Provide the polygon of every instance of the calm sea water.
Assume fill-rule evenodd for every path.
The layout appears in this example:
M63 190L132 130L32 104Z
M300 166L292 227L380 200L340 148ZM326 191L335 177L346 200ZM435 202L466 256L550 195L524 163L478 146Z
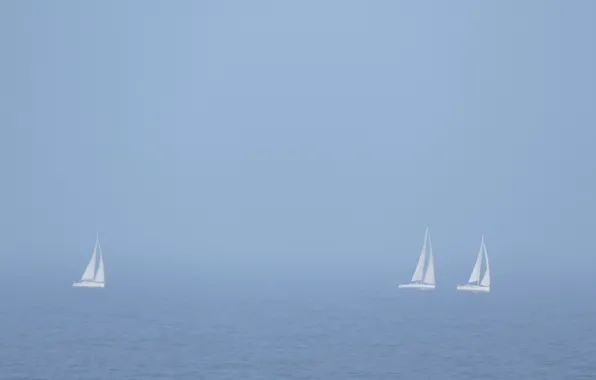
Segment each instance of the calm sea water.
M257 287L233 285L227 287L197 288L173 284L156 289L106 287L102 290L72 288L24 290L13 297L5 296L0 316L2 331L0 378L13 380L128 379L407 379L459 380L470 379L594 379L596 375L596 311L588 294L550 290L511 291L486 294L461 294L448 287L433 292L403 291L353 286L349 289L317 287L302 289L298 286L277 287L272 283Z

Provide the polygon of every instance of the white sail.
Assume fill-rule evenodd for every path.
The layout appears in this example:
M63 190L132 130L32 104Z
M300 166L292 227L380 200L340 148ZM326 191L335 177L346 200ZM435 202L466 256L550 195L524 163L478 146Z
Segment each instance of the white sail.
M483 255L482 242L481 245L477 258L475 265L468 281L468 283L478 283L480 280L480 274L482 263L482 253Z
M428 228L425 232L424 242L416 268L411 280L411 282L418 282L422 281L424 273L425 264L426 244L427 244Z
M483 240L482 247L483 245L484 256L486 264L486 270L481 282L480 285L486 287L490 287L491 278L490 277L490 267L486 247Z
M97 242L96 242L91 259L83 274L81 278L81 281L93 281L95 276L96 263L97 247Z
M100 254L99 258L100 258L99 264L95 277L95 282L99 282L101 283L105 282L105 278L104 267L103 257L100 249Z
M429 250L429 258L428 263L424 277L423 281L426 285L427 284L435 285L435 281L434 260L431 240L429 234L428 238Z

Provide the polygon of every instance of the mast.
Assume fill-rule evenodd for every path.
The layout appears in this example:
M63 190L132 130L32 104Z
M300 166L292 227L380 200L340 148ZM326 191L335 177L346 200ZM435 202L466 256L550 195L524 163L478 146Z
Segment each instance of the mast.
M424 274L423 281L423 283L428 284L434 285L436 282L435 277L434 260L434 256L433 254L431 238L429 232L428 236L429 256L428 258L426 270Z

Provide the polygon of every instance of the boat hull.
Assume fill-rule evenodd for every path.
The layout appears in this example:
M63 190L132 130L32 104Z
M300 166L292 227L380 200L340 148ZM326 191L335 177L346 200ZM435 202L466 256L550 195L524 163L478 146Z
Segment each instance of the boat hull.
M458 285L456 289L460 291L477 292L490 292L490 287L481 286L477 285Z
M82 282L77 282L73 283L72 287L78 287L97 288L104 288L105 284L105 283L96 282L84 281L80 281Z
M398 288L405 289L424 290L431 290L435 289L435 285L433 284L424 284L410 283L412 284L407 284L399 285Z

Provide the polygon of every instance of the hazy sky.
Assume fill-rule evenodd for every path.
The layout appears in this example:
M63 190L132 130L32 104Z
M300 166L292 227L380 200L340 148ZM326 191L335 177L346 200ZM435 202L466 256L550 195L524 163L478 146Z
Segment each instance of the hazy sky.
M96 229L100 232L106 256L106 281L140 278L160 271L192 278L273 275L298 278L367 279L392 286L410 279L427 224L431 229L436 257L437 281L448 287L468 279L482 235L486 235L495 286L539 276L556 281L593 272L596 262L589 238L595 227L596 143L596 1L308 1L4 1L0 2L0 112L3 183L1 275L30 276L33 270L57 283L78 280L91 253ZM145 271L133 274L128 270L134 263ZM535 258L542 258L533 270L529 265Z

